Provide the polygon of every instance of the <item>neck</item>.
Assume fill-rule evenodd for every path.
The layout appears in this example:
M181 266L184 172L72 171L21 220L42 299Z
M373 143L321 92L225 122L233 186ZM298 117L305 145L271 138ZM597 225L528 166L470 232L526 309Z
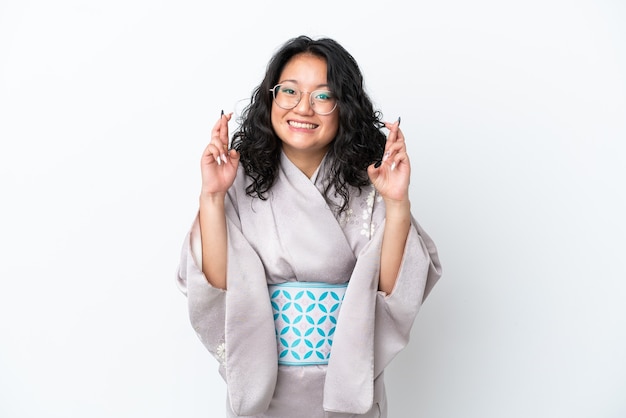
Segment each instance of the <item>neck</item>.
M326 153L327 149L323 150L318 153L313 154L309 152L295 152L282 148L287 158L301 171L309 178L311 178L321 163Z

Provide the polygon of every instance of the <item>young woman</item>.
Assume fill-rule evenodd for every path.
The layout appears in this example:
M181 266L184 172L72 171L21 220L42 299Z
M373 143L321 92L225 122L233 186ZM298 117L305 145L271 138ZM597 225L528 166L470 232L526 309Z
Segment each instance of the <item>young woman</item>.
M199 214L185 240L177 278L180 289L187 295L191 322L204 345L220 363L220 372L228 387L227 417L248 416L274 418L387 417L383 369L407 343L412 325L421 304L442 273L435 244L411 215L409 195L410 163L399 121L383 122L364 89L361 71L353 57L336 41L299 36L286 42L269 62L264 79L254 91L229 148L228 122L233 114L223 114L216 123L201 160L202 186L199 201Z

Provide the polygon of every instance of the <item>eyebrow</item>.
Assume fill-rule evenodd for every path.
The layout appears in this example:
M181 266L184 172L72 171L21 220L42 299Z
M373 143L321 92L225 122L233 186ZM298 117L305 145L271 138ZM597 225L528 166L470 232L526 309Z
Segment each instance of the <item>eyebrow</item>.
M281 84L287 82L291 82L295 84L299 84L297 80L289 79L285 79L287 80L282 80L277 84ZM315 87L315 89L322 88L322 87L327 88L329 88L329 84L325 83L324 84L320 84Z

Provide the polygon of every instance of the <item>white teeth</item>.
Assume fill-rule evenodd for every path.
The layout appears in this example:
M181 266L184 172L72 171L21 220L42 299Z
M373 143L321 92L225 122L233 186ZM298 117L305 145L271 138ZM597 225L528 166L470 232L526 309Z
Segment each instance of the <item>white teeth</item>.
M291 126L298 128L309 129L313 129L318 125L308 123L304 123L292 121L289 121L290 126Z

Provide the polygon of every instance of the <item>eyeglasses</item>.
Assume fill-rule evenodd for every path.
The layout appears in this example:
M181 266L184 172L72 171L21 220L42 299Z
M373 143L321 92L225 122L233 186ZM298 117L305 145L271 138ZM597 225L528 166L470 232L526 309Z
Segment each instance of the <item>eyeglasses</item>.
M275 85L271 90L275 102L280 108L288 110L295 108L301 100L304 93L293 83L283 83ZM332 92L325 90L316 90L309 93L310 105L314 112L320 115L327 115L333 112L337 105L337 101Z

